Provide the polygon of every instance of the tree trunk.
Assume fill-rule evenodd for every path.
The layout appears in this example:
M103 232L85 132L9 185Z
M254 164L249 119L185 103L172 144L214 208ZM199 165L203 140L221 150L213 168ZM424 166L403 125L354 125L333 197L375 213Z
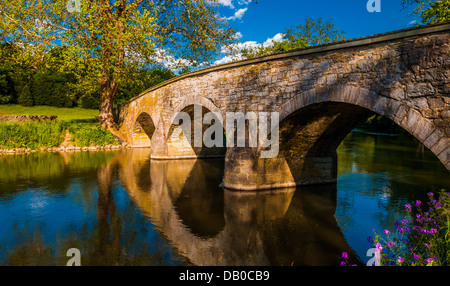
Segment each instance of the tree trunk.
M113 96L110 92L106 91L106 92L101 93L101 100L99 114L99 121L102 127L110 129L113 125Z
M99 112L99 121L102 127L109 129L114 128L113 109L113 99L117 89L118 83L114 80L107 76L104 76L100 87L100 92L101 100Z

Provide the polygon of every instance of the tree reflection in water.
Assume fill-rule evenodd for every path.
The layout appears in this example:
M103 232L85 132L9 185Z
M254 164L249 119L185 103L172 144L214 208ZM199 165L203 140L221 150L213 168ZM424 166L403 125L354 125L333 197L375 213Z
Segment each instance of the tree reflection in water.
M369 246L365 238L373 233L371 228L390 229L395 217L402 214L404 204L421 198L428 192L450 187L448 172L428 150L417 155L417 145L409 138L368 136L357 132L349 135L339 148L339 169L338 184L258 192L238 192L219 188L223 174L223 159L165 161L149 160L150 149L140 149L102 152L46 153L0 157L0 263L6 265L65 265L69 259L66 255L68 248L78 248L81 252L81 265L339 265L343 250L349 254L351 264L363 258Z

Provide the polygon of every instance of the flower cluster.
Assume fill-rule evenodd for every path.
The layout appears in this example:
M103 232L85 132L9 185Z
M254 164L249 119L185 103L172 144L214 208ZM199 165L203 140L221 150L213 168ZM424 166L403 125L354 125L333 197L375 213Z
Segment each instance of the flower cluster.
M341 261L340 266L346 266L350 265L348 261L348 254L347 252L343 252L342 255L343 261ZM352 264L351 266L357 266L356 264Z
M405 219L395 223L395 231L384 230L382 235L376 235L373 239L369 236L368 240L376 246L376 254L380 255L380 259L381 265L388 266L397 266L415 265L419 266L428 265L450 265L450 193L442 191L438 200L433 193L428 193L429 202L425 204L419 200L414 203L414 207L410 204L406 204L405 208L409 214L409 219Z

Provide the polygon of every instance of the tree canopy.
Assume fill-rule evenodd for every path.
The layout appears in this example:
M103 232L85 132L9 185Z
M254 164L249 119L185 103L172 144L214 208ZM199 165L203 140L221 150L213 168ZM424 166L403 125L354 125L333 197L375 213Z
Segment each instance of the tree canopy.
M52 64L48 59L53 50L59 49L60 64L57 69L66 72L72 72L86 88L98 87L100 98L100 122L107 127L111 127L113 122L113 100L119 86L125 86L136 80L133 75L137 70L146 69L152 65L170 62L176 67L191 66L200 66L213 58L222 46L232 42L234 32L216 12L217 0L72 0L68 2L80 1L79 12L69 8L67 0L0 0L0 13L2 17L0 24L0 37L3 42L10 44L22 52L16 54L22 62L26 62L34 67L43 66L47 67ZM93 92L91 89L84 92Z
M304 23L286 29L283 34L283 41L275 42L269 46L262 44L254 48L245 48L240 51L242 53L242 57L249 58L281 52L323 44L340 41L345 39L345 32L335 28L331 20L324 20L321 18L314 19L309 17L305 19Z
M402 6L405 8L413 6L414 7L413 14L417 15L421 18L421 22L418 24L431 24L450 20L450 0L402 0Z

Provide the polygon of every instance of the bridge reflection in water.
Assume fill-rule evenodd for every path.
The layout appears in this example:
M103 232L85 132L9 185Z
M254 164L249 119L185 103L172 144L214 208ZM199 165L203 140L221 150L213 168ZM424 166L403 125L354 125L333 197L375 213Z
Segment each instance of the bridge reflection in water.
M159 161L149 159L149 149L133 149L118 154L104 169L112 165L119 166L118 175L129 195L143 213L157 228L174 250L194 265L340 265L342 251L348 252L351 260L356 261L356 255L346 242L334 216L336 208L336 184L251 192L238 192L219 188L223 172L223 159Z

